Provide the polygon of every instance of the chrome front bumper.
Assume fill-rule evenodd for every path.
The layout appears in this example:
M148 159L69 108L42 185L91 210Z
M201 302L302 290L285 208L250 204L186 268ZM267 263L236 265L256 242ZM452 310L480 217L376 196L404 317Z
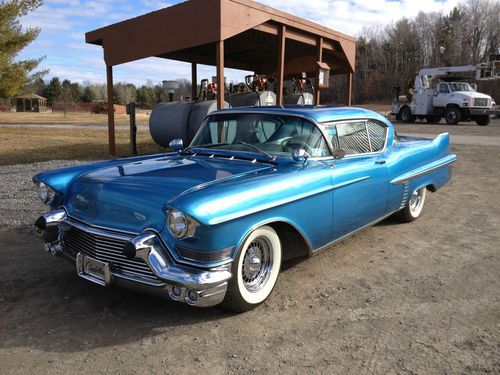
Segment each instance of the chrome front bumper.
M135 237L131 235L93 227L68 217L65 210L56 210L42 216L35 222L35 230L44 240L44 250L67 260L76 265L78 275L90 281L105 286L114 284L162 296L168 297L173 300L199 307L207 307L216 305L222 302L227 290L228 280L232 277L230 264L214 268L202 269L176 264L157 233L147 232ZM72 248L65 243L65 235L72 230L82 231L86 235L111 241L115 240L125 244L122 254L116 255L116 244L114 252L116 259L117 267L113 267L113 258L97 248L97 253L86 251L82 248ZM121 269L118 263L127 264L127 260L143 262L151 272L151 278ZM105 263L102 277L98 277L84 271L84 258L97 260Z

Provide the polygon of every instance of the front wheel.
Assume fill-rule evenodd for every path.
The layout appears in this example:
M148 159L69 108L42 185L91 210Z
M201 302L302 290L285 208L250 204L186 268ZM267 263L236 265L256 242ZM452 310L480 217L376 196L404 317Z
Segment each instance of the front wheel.
M459 108L455 107L450 107L446 109L445 114L445 119L447 124L450 125L455 125L459 123L461 119L461 113Z
M394 215L396 219L402 222L410 222L416 220L420 216L425 202L427 188L423 187L414 191L403 209L399 211Z
M490 122L490 116L488 115L484 115L482 116L478 116L476 119L476 121L477 125L484 126L488 125Z
M271 293L276 283L281 266L282 252L280 240L275 230L269 226L263 226L256 229L247 237L234 262L232 268L233 276L229 283L223 306L235 312L242 312L250 310L256 307L265 301Z

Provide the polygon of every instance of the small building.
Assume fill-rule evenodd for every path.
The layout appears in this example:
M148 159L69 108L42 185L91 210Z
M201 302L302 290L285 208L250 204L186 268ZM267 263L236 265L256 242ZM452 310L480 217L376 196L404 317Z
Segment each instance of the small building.
M38 112L45 111L47 106L47 99L43 97L33 93L28 94L16 97L16 112Z

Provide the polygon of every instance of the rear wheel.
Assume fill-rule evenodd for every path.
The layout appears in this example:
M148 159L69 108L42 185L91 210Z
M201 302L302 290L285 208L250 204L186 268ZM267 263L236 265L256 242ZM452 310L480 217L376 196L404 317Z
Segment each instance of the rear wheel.
M411 110L409 107L405 106L406 107L401 108L400 113L399 112L400 117L403 122L411 123L415 122L416 118L411 112Z
M482 116L478 116L476 119L476 121L477 125L484 126L488 125L490 122L490 117L489 115L486 115Z
M455 125L459 123L461 119L461 113L459 108L455 107L448 107L445 112L445 119L448 125Z
M420 215L422 211L425 201L427 188L423 187L414 191L403 209L399 211L394 215L396 219L402 222L410 222L416 220Z
M269 226L262 226L253 231L246 239L233 264L233 276L229 283L223 306L235 312L242 312L250 310L256 307L265 301L271 293L276 283L280 269L282 256L281 245L279 238L275 230Z

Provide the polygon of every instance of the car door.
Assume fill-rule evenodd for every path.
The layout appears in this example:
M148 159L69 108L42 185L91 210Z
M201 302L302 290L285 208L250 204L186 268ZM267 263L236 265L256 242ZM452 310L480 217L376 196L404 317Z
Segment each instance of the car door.
M333 123L326 126L328 136L334 148L339 148L345 151L346 155L343 159L335 161L332 169L332 178L334 190L333 195L333 237L337 239L357 230L385 216L387 208L388 194L388 173L384 157L387 129L386 125L375 121L357 120L353 121Z
M447 103L449 96L450 91L447 83L440 83L434 95L433 102L434 107L445 107Z

